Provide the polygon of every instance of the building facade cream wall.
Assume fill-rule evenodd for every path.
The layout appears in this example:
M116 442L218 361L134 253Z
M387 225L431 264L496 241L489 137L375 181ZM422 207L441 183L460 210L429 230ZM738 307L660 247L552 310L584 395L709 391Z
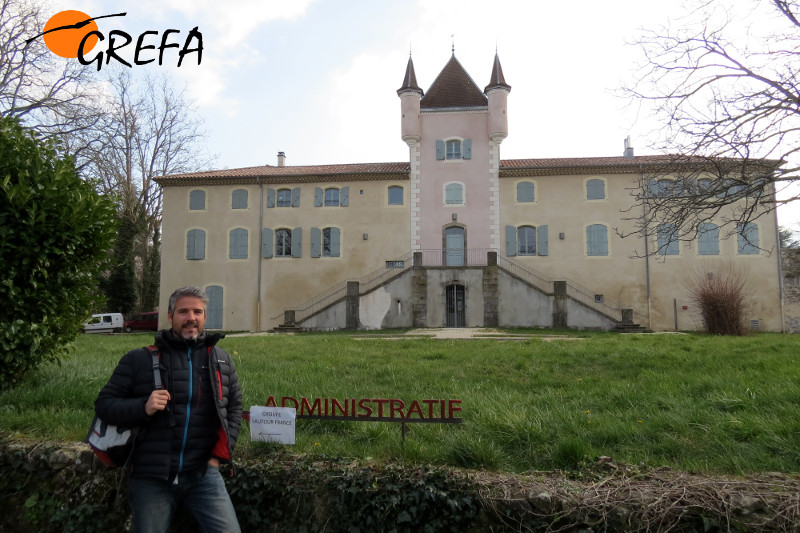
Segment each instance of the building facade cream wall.
M644 172L659 168L664 156L635 156L501 160L501 143L508 134L507 101L509 91L496 56L489 86L481 90L453 56L426 93L417 84L410 59L401 90L401 138L409 147L408 162L285 167L280 155L277 165L159 177L164 193L161 290L160 306L166 310L168 294L181 285L192 284L212 290L211 329L266 331L283 323L286 310L300 310L309 300L322 301L331 290L385 268L410 267L412 251L424 251L425 287L416 287L410 273L360 295L360 328L407 327L419 322L435 328L456 322L479 327L496 316L500 326L552 326L555 296L508 274L487 275L487 251L496 251L502 263L509 260L548 282L567 281L570 287L579 287L594 301L633 311L635 322L655 330L698 329L702 326L690 294L691 276L717 275L732 264L748 277L748 321L759 330L783 331L783 319L775 215L760 216L751 228L758 240L758 250L742 246L737 235L721 232L716 242L678 242L655 254L660 244L656 228L650 228L648 241L634 233L643 216L642 206L635 206L631 190L641 185ZM570 327L611 328L618 317L605 317L571 298L567 320ZM325 315L307 320L305 327L341 327L347 323L347 307L340 302ZM721 212L709 222L722 224L733 212ZM452 309L463 304L458 316Z

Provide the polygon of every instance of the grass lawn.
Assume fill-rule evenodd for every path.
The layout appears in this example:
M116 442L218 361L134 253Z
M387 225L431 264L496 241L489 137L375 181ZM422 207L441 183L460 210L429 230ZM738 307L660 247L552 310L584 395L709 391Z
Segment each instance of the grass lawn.
M739 338L684 334L619 335L611 333L570 331L553 341L537 336L524 340L442 340L423 338L392 340L373 335L356 337L343 333L228 337L219 344L234 357L242 384L245 408L264 404L270 395L315 398L398 398L407 402L426 399L461 399L463 424L408 424L403 446L400 424L298 420L297 443L289 452L359 460L420 462L510 472L578 468L583 461L605 455L617 461L654 467L664 465L690 472L736 474L800 471L800 336L762 333ZM82 441L92 416L93 401L124 351L152 343L152 334L81 335L71 356L60 364L41 367L16 389L0 394L0 437ZM239 439L239 456L272 453L279 445L250 442L247 423ZM545 334L542 330L512 330L516 333Z

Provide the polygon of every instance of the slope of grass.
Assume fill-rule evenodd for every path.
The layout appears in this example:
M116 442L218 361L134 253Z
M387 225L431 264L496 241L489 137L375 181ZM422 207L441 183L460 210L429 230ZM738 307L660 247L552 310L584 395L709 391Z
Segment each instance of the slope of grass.
M688 471L740 474L768 471L800 471L800 419L797 406L800 395L800 337L772 334L732 338L697 335L625 335L573 332L557 341L536 337L521 341L357 338L341 334L280 335L227 338L220 343L235 359L243 389L245 408L264 404L270 395L315 398L399 398L405 401L428 399L462 399L462 424L408 424L403 444L400 424L299 420L294 452L361 459L427 462L514 472L576 467L587 458L606 455L618 461L653 466L665 465ZM82 440L92 416L93 400L124 351L153 342L150 334L79 337L73 355L62 364L42 367L17 389L0 394L0 432L5 435L52 440ZM277 446L250 442L246 423L240 438L239 454L258 454Z

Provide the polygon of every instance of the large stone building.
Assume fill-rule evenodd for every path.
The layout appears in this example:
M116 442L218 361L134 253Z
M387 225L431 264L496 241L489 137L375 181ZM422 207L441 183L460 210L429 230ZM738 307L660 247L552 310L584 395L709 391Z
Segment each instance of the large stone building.
M168 294L180 284L195 284L206 289L211 299L207 328L266 331L282 324L310 329L473 326L559 326L609 329L634 323L653 330L697 329L702 327L688 289L687 274L700 271L710 275L724 263L735 263L747 276L753 290L747 317L752 328L781 332L783 320L776 218L770 213L749 224L742 235L725 236L712 220L695 242L661 242L661 231L651 238L617 236L633 230L637 221L628 219L634 201L630 192L647 172L656 175L667 167L668 156L635 156L628 145L619 157L502 160L499 147L508 134L507 101L510 91L496 55L488 85L481 90L453 55L426 92L418 86L411 58L399 90L401 135L409 150L408 162L303 166L286 166L282 152L275 165L165 176L157 180L163 188L163 220L161 308L166 310Z

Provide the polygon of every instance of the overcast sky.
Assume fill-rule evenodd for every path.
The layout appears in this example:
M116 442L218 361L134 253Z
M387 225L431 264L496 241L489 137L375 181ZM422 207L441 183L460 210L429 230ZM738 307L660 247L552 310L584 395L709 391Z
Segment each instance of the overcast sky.
M682 1L576 0L570 2L454 0L244 0L223 2L204 0L79 1L53 4L53 10L77 9L94 17L127 11L127 16L98 21L101 33L120 28L137 38L142 31L159 31L159 37L150 38L156 45L165 29L181 30L173 40L181 43L195 25L203 35L204 52L200 66L192 54L179 69L175 50L165 52L164 65L133 67L168 73L194 103L205 124L209 152L217 155L215 168L233 168L277 163L276 152L285 151L288 165L398 161L408 160L408 148L400 138L400 99L396 96L411 52L419 85L426 91L450 57L453 45L457 58L481 89L488 83L495 51L499 54L506 81L512 86L508 104L510 134L501 147L501 158L621 156L625 137L630 136L637 155L653 153L648 147L654 139L653 124L645 113L618 96L619 86L632 82L642 53L630 43L645 29L678 23L683 15ZM798 217L781 214L781 223L796 225Z

